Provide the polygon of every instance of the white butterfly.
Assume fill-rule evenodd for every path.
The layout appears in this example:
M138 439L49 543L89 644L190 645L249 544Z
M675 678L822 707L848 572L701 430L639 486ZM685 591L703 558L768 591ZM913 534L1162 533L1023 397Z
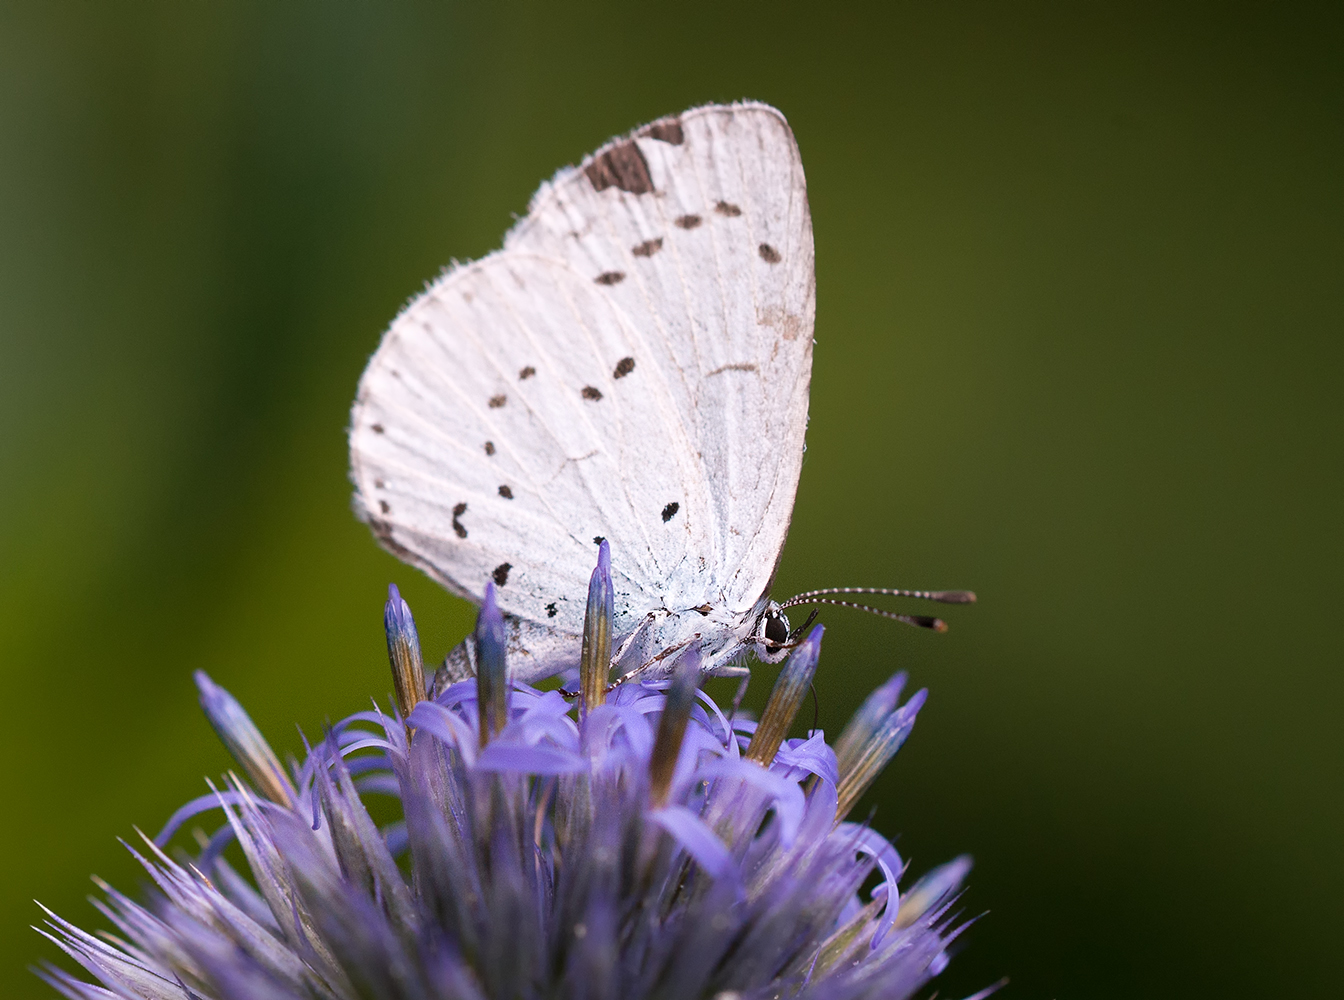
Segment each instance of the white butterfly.
M449 269L396 318L363 375L352 414L350 437L356 510L388 551L419 567L454 593L479 602L491 578L510 627L510 669L518 679L535 680L577 664L589 579L601 538L610 542L616 594L614 632L621 667L670 668L668 652L696 646L706 673L735 674L746 651L768 660L782 658L789 623L767 595L790 523L804 447L815 315L814 248L803 169L791 130L781 112L762 103L704 106L653 123L607 145L541 187L499 252ZM449 655L448 666L459 677L475 671L470 641Z

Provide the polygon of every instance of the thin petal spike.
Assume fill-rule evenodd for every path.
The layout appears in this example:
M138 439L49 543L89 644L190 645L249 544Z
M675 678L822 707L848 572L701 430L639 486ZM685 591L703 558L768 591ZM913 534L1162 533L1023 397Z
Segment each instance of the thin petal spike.
M480 720L479 744L483 749L495 733L501 731L507 723L509 715L510 692L507 674L505 625L497 603L494 584L487 581L484 598L475 631L477 650L477 685Z
M783 666L746 752L746 758L766 767L772 763L808 691L817 667L824 626L814 627L805 640L791 654Z
M912 729L917 715L927 696L927 689L921 689L902 707L888 716L864 746L860 748L851 767L842 771L838 793L837 822L844 818L904 743Z
M202 669L194 674L201 706L220 739L264 795L279 806L292 807L297 797L297 793L270 746L241 705L228 691L213 682Z
M666 698L650 758L650 802L654 808L661 808L667 804L676 767L692 710L695 706L699 677L699 656L689 652L680 658L676 667L671 686L666 690Z
M865 745L890 713L896 708L901 693L907 681L907 672L899 671L872 692L847 724L834 744L837 762L842 772L851 768L856 760L860 749Z
M963 855L929 871L903 894L893 926L899 930L910 926L925 913L947 899L959 889L972 865L970 856Z
M415 622L408 604L401 596L395 584L389 584L389 595L385 607L384 622L389 659L394 683L394 691L398 709L403 719L409 716L416 704L426 699L423 661Z
M580 665L581 711L585 714L604 703L610 668L614 611L614 590L611 576L609 543L605 539L600 543L597 566L590 577Z

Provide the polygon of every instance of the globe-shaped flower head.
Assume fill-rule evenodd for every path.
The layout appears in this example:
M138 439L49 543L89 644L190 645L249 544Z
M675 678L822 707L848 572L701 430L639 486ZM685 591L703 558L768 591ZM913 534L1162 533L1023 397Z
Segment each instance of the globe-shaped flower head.
M951 912L970 861L959 857L900 891L904 863L887 839L847 814L911 731L926 692L899 703L905 677L898 674L872 694L832 747L819 731L786 739L817 666L824 629L816 625L788 656L759 723L725 714L699 687L699 663L688 650L667 680L608 685L613 591L606 543L592 577L576 693L540 690L509 680L503 619L489 587L476 626L477 676L456 682L441 670L427 689L414 620L394 586L384 614L397 704L345 718L286 771L237 701L203 674L197 675L202 707L242 769L224 787L183 807L154 840L132 848L156 887L144 904L107 887L102 909L117 933L94 937L49 912L46 933L98 981L97 986L50 965L39 973L68 998L165 1000L356 1000L360 998L716 998L720 1000L905 998L939 974L961 927ZM226 822L191 855L169 856L164 847L186 821L217 808ZM371 793L399 800L401 817L380 827L361 798ZM235 840L247 864L244 874L223 857Z

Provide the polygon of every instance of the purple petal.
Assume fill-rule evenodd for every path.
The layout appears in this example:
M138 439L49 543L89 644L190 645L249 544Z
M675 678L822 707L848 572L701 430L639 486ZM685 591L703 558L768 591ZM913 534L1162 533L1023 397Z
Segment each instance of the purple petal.
M477 699L476 680L474 678L453 683L435 698L436 703L447 708L451 708L457 705L468 702L474 705Z
M576 754L558 747L543 744L533 745L507 743L497 740L487 745L478 756L475 766L477 770L512 772L528 774L549 775L582 772L588 769L587 761Z
M798 835L807 843L824 840L834 829L838 804L838 786L822 780L807 796L807 808Z
M368 793L381 794L399 798L401 793L400 784L394 776L385 773L372 775L358 779L354 783L355 787L362 795Z
M716 737L721 746L728 747L730 753L736 756L735 740L731 737L732 727L714 700L702 689L698 689L697 694L705 706L713 712L717 719L722 735ZM713 732L713 728L707 725L709 720L707 715L705 718L706 728Z
M825 742L823 733L818 731L806 741L789 740L776 754L774 763L799 768L815 775L834 786L838 786L839 780L838 764L835 753Z
M883 871L885 883L874 890L873 897L885 890L886 901L878 929L873 938L871 947L876 949L896 921L900 899L898 884L904 865L897 851L887 840L870 828L852 823L842 823L836 826L833 836L841 839L857 853L865 854L873 858Z
M573 710L573 706L569 704L559 691L552 690L542 693L524 710L523 719L535 715L542 717L559 719L569 715ZM521 698L523 690L519 684L517 689Z
M458 750L469 766L476 760L477 740L475 732L460 716L435 702L426 701L418 703L407 721L418 729L422 729L449 746Z
M724 878L736 873L734 859L723 842L696 814L682 806L670 806L650 812L649 817L670 834L705 871L716 879Z
M721 758L700 767L696 773L696 778L735 778L751 785L773 800L781 825L781 839L784 845L791 844L798 831L807 802L799 785L767 770L754 762L743 759Z
M155 845L162 847L185 822L196 815L221 807L225 804L239 804L243 797L237 792L224 791L202 796L187 803L178 809L169 819L154 840Z

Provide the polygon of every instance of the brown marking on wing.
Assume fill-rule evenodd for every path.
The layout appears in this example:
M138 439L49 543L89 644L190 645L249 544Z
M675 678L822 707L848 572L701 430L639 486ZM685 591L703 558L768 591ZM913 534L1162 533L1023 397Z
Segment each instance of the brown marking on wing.
M595 190L600 192L612 186L636 195L650 193L654 189L647 162L636 143L630 140L611 147L591 162L585 169L585 173Z
M674 145L681 145L684 141L684 132L679 118L672 118L658 121L648 126L638 134L641 136L658 140Z
M757 324L771 327L786 340L795 340L803 332L804 320L799 316L790 312L779 306L771 306L757 311Z

